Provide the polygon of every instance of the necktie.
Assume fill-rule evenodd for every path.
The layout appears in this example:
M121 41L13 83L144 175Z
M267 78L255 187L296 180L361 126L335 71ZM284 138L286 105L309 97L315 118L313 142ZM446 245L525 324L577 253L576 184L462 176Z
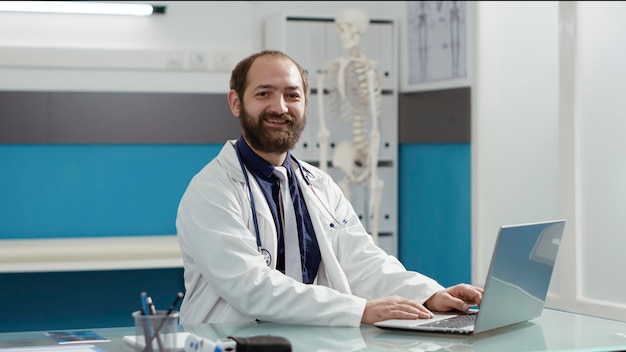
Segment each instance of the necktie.
M298 232L296 224L296 217L289 189L289 183L287 175L287 170L283 167L275 167L273 172L275 176L279 178L280 182L280 207L282 215L283 234L285 257L285 274L302 283L302 277L301 258L299 245Z

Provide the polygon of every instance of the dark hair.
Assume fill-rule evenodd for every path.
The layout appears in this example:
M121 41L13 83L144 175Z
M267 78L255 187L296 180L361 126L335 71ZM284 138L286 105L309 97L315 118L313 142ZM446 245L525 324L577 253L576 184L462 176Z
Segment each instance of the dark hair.
M236 65L231 74L230 84L230 88L236 92L239 98L243 100L243 96L248 84L247 79L247 75L252 64L257 58L264 56L272 56L276 58L282 58L287 59L294 63L300 73L303 86L303 90L305 95L305 101L308 102L310 91L308 76L305 70L296 61L286 54L277 50L264 50L253 54L245 58Z

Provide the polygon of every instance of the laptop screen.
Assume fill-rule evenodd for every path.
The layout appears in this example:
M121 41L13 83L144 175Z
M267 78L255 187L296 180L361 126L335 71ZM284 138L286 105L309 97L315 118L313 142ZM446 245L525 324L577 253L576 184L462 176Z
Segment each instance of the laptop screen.
M546 222L517 225L502 226L495 247L486 283L481 309L481 314L477 317L475 333L493 328L527 320L540 316L544 305L551 279L555 262L565 223L562 219Z

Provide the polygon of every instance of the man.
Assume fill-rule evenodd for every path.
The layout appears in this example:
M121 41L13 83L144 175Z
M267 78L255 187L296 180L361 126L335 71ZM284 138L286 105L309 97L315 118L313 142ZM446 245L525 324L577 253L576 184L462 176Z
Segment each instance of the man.
M227 141L218 155L192 179L180 202L176 224L184 262L186 295L181 306L180 323L224 322L261 320L288 323L339 326L355 326L388 319L415 319L432 317L431 311L467 310L470 305L481 303L483 289L465 284L444 288L434 280L418 273L407 271L398 260L377 247L358 219L352 207L330 176L311 165L294 158L290 153L306 123L306 112L309 96L309 80L301 66L284 53L276 51L262 51L245 58L232 71L228 101L232 113L240 120L242 135L238 140ZM272 171L279 166L286 166L299 230L294 232L284 231L282 207L279 198L280 186ZM285 259L285 242L296 237L300 252L299 263L294 264ZM300 271L293 277L283 274L297 264Z

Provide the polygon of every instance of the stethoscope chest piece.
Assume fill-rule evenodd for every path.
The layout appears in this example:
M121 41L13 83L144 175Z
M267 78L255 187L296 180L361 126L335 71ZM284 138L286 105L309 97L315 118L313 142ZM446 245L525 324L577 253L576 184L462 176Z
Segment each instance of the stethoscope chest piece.
M270 266L272 257L271 256L271 255L267 249L263 248L262 250L261 248L261 252L265 260L267 266Z

